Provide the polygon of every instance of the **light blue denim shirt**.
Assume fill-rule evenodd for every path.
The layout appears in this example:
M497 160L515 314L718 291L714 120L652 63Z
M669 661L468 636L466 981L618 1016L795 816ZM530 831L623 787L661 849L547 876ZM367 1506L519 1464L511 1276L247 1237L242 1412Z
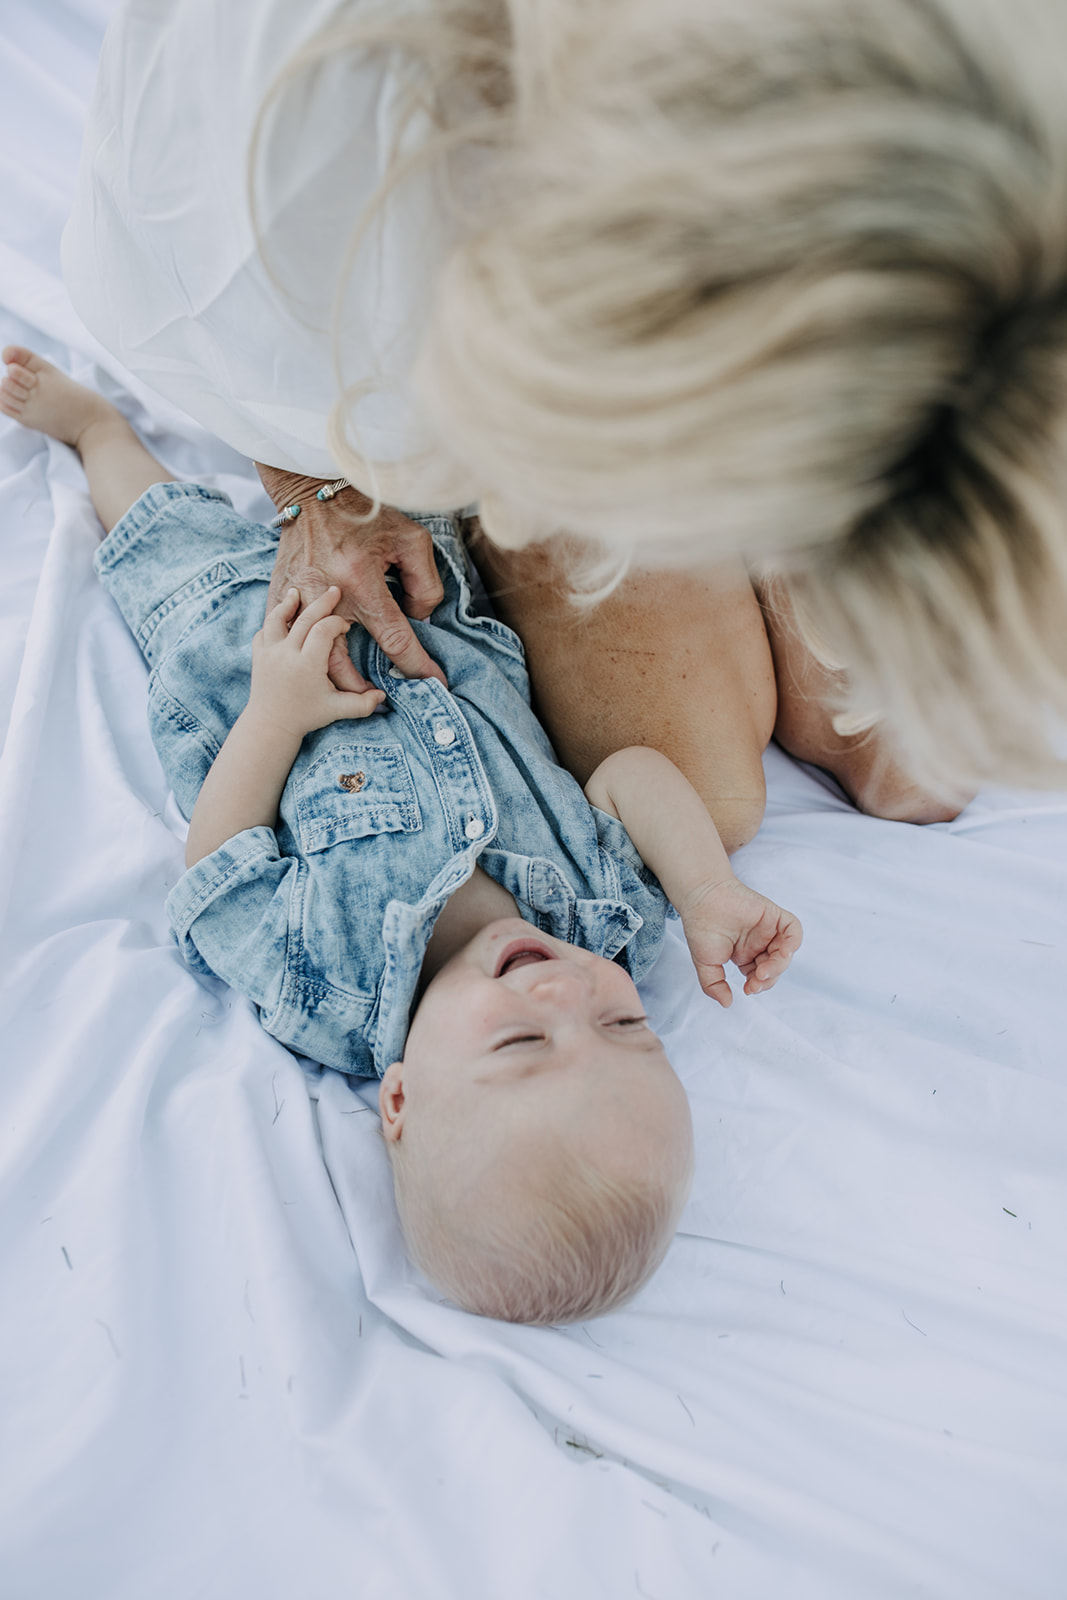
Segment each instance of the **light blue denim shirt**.
M648 971L661 945L667 904L619 821L590 806L576 781L558 765L532 709L520 640L488 612L450 517L420 517L432 536L445 596L428 622L413 624L423 646L442 667L450 684L402 678L366 631L353 627L348 642L355 666L389 698L366 720L337 722L306 737L283 792L277 828L255 827L239 834L185 873L168 898L167 908L182 954L193 969L213 972L256 1002L266 1030L297 1052L350 1073L374 1075L401 1056L423 959L437 913L478 864L513 895L523 919L561 939L622 963L637 981ZM277 536L238 515L224 495L194 484L166 483L151 488L114 528L97 553L96 567L150 663L149 712L152 735L177 802L187 818L215 755L248 698L252 637L262 624Z

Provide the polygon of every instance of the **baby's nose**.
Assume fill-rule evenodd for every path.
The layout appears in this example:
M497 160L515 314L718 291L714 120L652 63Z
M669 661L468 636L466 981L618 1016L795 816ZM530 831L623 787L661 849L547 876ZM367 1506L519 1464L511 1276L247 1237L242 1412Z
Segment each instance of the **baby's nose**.
M579 968L565 961L542 962L533 973L530 982L530 993L561 1005L579 1005L587 999L590 991L589 977Z

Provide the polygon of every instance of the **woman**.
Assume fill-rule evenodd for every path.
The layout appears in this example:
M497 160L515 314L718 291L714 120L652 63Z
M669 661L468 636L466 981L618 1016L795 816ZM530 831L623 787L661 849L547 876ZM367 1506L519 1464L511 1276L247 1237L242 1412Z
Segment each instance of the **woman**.
M865 808L918 821L955 813L959 792L989 777L1059 782L1049 729L1067 710L1067 542L1062 499L1067 283L1067 134L1053 75L1066 27L1056 0L1029 0L1008 31L976 0L666 0L662 3L448 0L411 8L228 0L142 0L121 14L105 48L80 197L64 247L67 280L89 326L137 372L264 466L275 499L302 503L283 538L278 582L346 577L347 612L370 625L405 671L431 670L384 593L384 565L399 564L412 616L426 614L434 583L410 524L391 508L478 504L487 540L478 557L528 648L543 717L580 779L610 746L653 739L689 774L733 845L752 835L763 806L758 754L773 727L788 750L831 769ZM607 548L592 579L616 581L607 602L577 617L563 592ZM303 478L334 479L341 468L356 486L321 504ZM758 573L779 688L776 707L769 646L741 558ZM659 570L617 579L626 560Z

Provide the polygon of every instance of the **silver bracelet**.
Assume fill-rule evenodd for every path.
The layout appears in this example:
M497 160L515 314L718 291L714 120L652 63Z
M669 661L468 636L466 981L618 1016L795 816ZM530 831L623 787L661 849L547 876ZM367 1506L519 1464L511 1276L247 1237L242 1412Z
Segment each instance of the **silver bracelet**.
M269 529L277 530L293 522L301 514L302 506L295 501L281 510L268 524ZM343 477L324 484L316 493L315 498L322 503L331 500L343 489L351 485L349 479Z
M350 481L345 476L325 484L316 492L316 499L321 502L329 501L344 488L351 486Z

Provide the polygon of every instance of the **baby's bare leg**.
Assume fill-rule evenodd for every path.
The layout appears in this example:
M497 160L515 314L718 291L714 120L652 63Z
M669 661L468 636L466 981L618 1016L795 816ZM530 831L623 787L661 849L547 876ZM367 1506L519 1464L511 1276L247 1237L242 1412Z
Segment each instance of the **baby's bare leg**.
M146 449L121 413L101 396L70 379L51 364L25 347L7 346L1 355L8 368L0 386L0 412L75 449L81 458L96 512L108 533L150 485L171 480L172 476Z
M627 746L648 745L669 757L699 792L729 852L753 838L762 820L766 796L761 756L776 719L773 668L759 607L741 563L698 574L638 572L590 611L576 608L569 596L567 547L559 541L521 551L504 551L481 538L472 551L500 616L520 634L526 648L536 707L563 764L583 783L608 755Z
M778 713L773 735L792 756L827 770L836 778L859 809L874 816L920 824L953 820L968 801L967 795L954 803L920 788L895 761L878 726L853 735L839 735L833 727L833 696L842 689L845 676L822 665L806 645L794 621L791 604L781 585L769 581L762 589L765 620L775 664L778 690Z

